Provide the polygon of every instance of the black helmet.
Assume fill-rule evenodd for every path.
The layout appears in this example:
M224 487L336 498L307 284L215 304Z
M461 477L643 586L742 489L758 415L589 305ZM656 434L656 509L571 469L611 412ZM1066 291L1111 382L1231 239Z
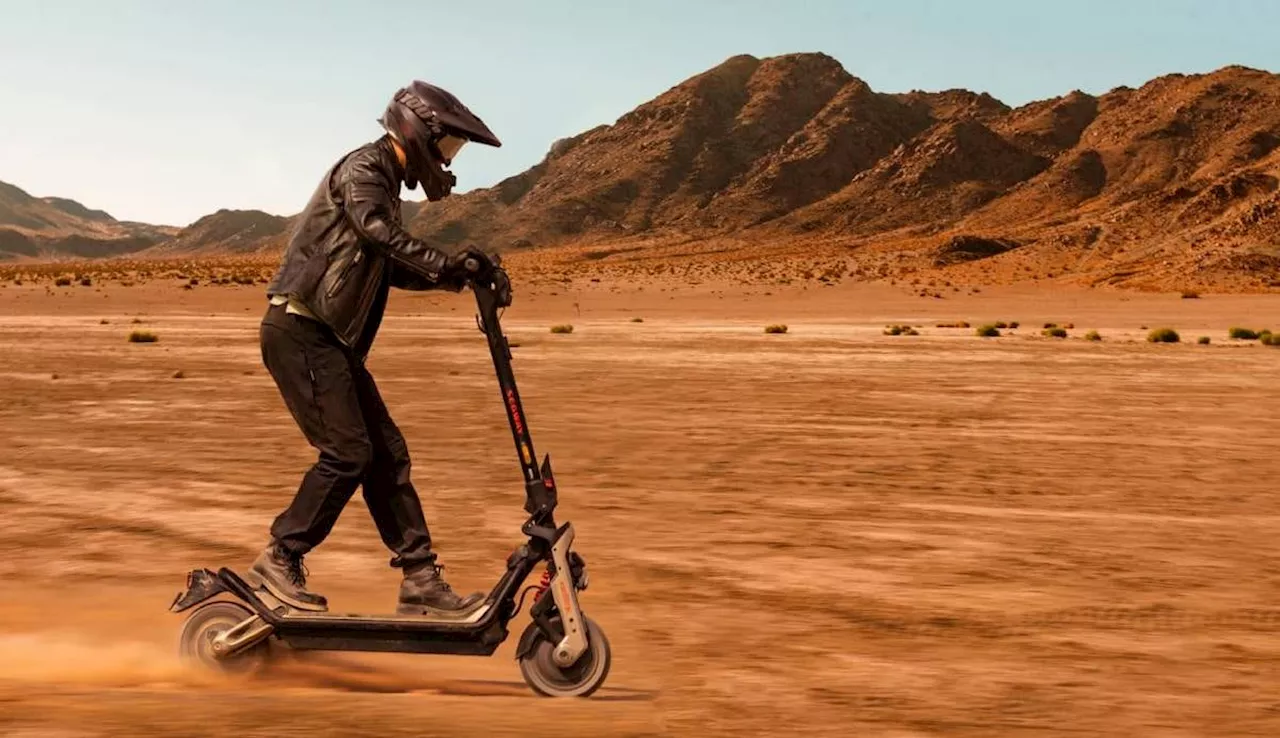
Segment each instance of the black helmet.
M420 81L415 81L410 85L397 91L379 122L400 145L406 156L405 184L413 190L420 181L429 200L438 200L448 195L457 180L446 168L468 140L497 147L502 144L485 123L449 92L439 87Z

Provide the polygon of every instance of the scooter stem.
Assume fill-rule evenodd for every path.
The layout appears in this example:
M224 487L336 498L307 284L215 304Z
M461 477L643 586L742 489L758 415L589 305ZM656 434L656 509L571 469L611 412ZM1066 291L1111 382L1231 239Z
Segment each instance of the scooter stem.
M553 512L558 501L549 456L539 466L530 431L520 397L511 363L512 356L509 343L501 328L499 314L499 301L493 287L493 279L491 274L484 277L471 279L471 285L476 298L480 328L486 336L500 391L526 487L526 510L532 516L529 523L541 528L549 525L555 531Z

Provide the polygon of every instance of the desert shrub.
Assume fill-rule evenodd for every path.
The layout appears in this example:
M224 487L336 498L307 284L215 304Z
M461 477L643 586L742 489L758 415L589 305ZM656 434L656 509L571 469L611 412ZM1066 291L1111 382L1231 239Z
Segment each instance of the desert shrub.
M1231 327L1228 332L1228 337L1232 339L1241 340L1255 340L1259 338L1259 333L1251 329L1240 327Z
M976 329L976 335L980 337L998 337L1001 335L997 324L987 324Z
M1068 334L1065 328L1054 326L1055 327L1048 328L1042 331L1043 336L1056 338L1066 338Z
M70 286L72 281L70 277L60 277L55 280L55 286L62 287L66 286Z
M185 373L181 370L177 370L170 376L174 379L181 379L185 378Z
M1159 328L1151 330L1146 340L1153 343L1177 343L1181 340L1179 335L1173 328Z
M901 335L911 335L909 336L919 335L917 330L909 325L890 325L885 328L883 332L884 335L896 336Z
M561 324L559 325L555 325L550 328L550 332L554 334L569 334L573 332L573 326L568 324Z
M770 324L763 329L766 334L785 334L788 330L788 326L784 324Z
M1201 345L1208 345L1212 342L1209 336L1202 336L1198 338L1197 343Z
M1072 323L1067 323L1061 327L1065 328L1066 330L1071 330L1075 328L1074 324Z
M1280 334L1273 334L1268 332L1260 337L1261 343L1268 346L1275 346L1280 347Z
M1090 330L1084 336L1085 340L1092 341L1101 341L1102 339L1101 335L1095 330Z
M87 277L83 277L85 278L80 279L79 284L82 286L91 286L92 282L91 278Z
M965 321L959 321L955 322L937 323L936 328L957 328L962 329L971 327L969 323Z
M1050 330L1058 327L1056 323L1047 322L1043 324L1043 330Z
M1019 322L1015 321L1010 321L1008 325L1008 329L1015 330L1019 328Z
M132 331L127 338L130 343L153 343L159 341L159 337L154 333L146 331Z
M1006 329L1010 327L1005 321L999 321L994 324L994 328L1001 329Z
M633 317L630 321L630 322L635 323L642 323L644 322L643 318L639 317Z
M1200 295L1197 291L1190 290L1181 292L1181 299L1199 299Z

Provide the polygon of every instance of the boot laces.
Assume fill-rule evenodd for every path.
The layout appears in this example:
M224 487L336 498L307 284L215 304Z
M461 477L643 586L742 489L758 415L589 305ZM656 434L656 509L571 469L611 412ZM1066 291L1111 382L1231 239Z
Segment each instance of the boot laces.
M300 588L305 588L306 582L306 577L310 574L303 562L302 556L298 555L288 555L287 560L286 573L291 583Z
M435 590L446 593L453 593L452 589L444 579L442 573L444 566L437 563L432 563L427 565L423 565L420 569L416 569L412 575L406 575L406 578L412 578L418 581L420 586L429 587ZM427 574L428 570L431 574Z
M436 582L439 589L445 592L452 593L453 591L448 583L443 579L442 572L445 566L438 564L433 564Z

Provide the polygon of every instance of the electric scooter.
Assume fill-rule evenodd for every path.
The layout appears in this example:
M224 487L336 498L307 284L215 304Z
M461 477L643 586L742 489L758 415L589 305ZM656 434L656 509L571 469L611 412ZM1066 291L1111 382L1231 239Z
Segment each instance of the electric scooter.
M179 613L196 608L186 617L178 643L182 657L228 673L251 674L265 668L274 649L383 652L489 656L507 639L509 622L521 610L526 595L532 592L531 621L521 635L515 652L523 677L534 692L544 696L589 696L604 683L612 663L609 643L599 626L584 615L577 595L589 585L584 559L572 550L575 533L571 523L556 524L554 517L558 494L548 454L538 466L511 365L510 346L499 325L499 310L510 304L510 282L500 265L485 265L475 258L464 261L478 305L477 325L486 336L524 479L528 517L521 530L529 539L508 557L505 571L480 606L460 613L436 613L421 615L357 615L295 610L262 588L253 588L232 569L195 569L188 574L186 588L176 596L169 610ZM527 578L544 561L547 567L538 583L522 588Z

